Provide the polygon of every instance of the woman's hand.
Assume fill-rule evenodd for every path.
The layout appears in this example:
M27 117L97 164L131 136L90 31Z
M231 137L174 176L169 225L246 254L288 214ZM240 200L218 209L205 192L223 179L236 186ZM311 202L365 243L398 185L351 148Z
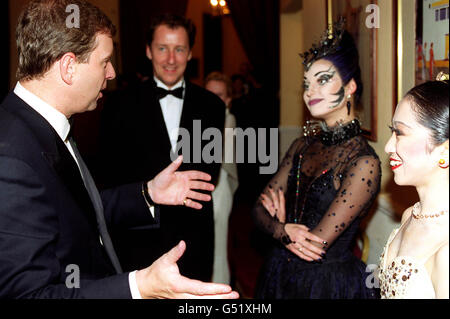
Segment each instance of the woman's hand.
M321 238L309 232L309 230L306 226L298 224L285 224L285 230L292 242L285 247L299 257L307 261L320 261L325 254L325 250L319 248L327 245L328 243ZM269 190L271 197L264 194L261 195L261 201L263 205L270 214L275 217L276 216L281 223L285 223L286 219L286 207L284 194L281 189L276 192L270 188ZM318 248L315 244L319 246Z
M268 189L272 197L270 197L264 194L261 194L261 201L263 205L270 214L270 215L274 217L276 216L281 223L285 223L286 217L285 206L286 208L285 202L285 198L282 189L279 189L277 193L272 189Z
M289 236L292 242L285 247L299 257L307 261L320 261L324 256L326 252L322 249L316 246L317 244L321 247L326 246L327 242L321 238L309 232L308 227L300 224L285 224L285 231Z

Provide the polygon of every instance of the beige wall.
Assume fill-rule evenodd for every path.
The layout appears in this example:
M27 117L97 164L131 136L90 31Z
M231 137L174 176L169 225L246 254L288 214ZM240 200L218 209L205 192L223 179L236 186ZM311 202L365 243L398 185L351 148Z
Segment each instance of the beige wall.
M310 48L311 43L315 41L322 33L326 26L325 19L325 1L309 0L303 0L303 5L301 10L293 13L282 13L280 19L280 87L280 123L281 127L299 126L303 125L303 100L302 96L303 72L303 68L302 61L298 54Z
M380 157L382 164L382 193L386 185L392 174L387 157L384 151L384 146L390 137L391 133L388 126L391 122L393 111L393 97L394 91L393 73L393 33L392 0L379 0L380 12L380 27L378 30L378 62L377 75L378 79L377 88L377 99L378 97L377 113L378 123L377 128L378 138L377 142L371 142L372 146Z
M415 72L415 8L414 1L406 0L400 0L398 5L399 29L399 43L402 44L398 47L399 51L399 73L403 74L399 82L398 95L399 99L409 91L414 86Z

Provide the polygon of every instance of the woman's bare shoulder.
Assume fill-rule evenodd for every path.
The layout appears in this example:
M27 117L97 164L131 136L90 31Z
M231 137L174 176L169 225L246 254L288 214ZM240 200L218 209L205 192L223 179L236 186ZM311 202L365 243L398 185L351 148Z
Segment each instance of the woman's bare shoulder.
M413 209L414 206L412 206L408 208L403 212L401 220L401 223L402 225L411 217Z

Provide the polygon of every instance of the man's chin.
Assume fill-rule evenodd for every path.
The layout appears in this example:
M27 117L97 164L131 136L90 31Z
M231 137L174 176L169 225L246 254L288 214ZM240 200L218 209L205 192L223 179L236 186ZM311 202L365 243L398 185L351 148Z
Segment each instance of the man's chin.
M93 111L97 108L98 104L97 106L97 100L94 104L93 102L91 105L90 104L86 110L87 111Z
M158 78L163 84L170 88L177 84L182 78L182 77L177 78L169 77L165 77L163 78Z

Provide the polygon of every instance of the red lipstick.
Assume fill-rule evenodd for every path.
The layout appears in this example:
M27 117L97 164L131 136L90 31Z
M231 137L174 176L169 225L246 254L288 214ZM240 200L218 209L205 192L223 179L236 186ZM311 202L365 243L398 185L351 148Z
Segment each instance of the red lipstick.
M392 158L390 158L390 164L392 171L393 171L402 166L403 165L402 161Z
M308 103L309 106L312 106L316 104L321 102L322 101L324 100L322 99L312 99L314 100L310 100Z

